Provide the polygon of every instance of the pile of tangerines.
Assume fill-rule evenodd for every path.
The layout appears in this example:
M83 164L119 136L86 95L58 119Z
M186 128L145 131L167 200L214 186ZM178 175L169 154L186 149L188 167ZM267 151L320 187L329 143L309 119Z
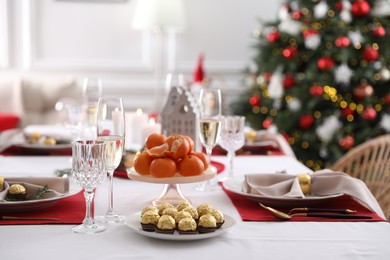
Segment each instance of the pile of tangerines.
M167 136L161 134L153 133L146 140L144 149L141 153L137 154L134 160L134 170L141 175L149 175L158 178L172 177L175 173L179 173L182 176L193 176L200 175L208 168L209 164L206 154L194 151L194 142L191 137L183 135L174 134Z

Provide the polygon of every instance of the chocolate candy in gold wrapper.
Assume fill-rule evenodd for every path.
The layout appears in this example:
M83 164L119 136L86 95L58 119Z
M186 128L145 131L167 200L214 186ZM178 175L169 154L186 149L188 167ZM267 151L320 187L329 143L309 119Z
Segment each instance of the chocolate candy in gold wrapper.
M201 233L206 233L213 232L217 229L217 225L216 220L211 214L204 214L206 215L202 215L199 219L198 226L198 232Z
M196 233L197 229L197 225L195 220L192 218L185 218L181 220L180 221L178 224L178 229L179 233L188 234L192 234Z
M298 178L301 189L304 194L305 195L310 194L311 188L311 179L310 175L306 174L298 174L297 177Z
M168 215L164 215L160 217L157 223L156 232L162 233L173 234L175 230L176 226L176 222L175 219Z
M4 177L0 176L0 190L1 192L4 188L4 184L5 180L4 182Z
M26 189L23 185L19 184L12 184L9 188L7 194L7 198L12 200L13 199L23 199L27 197L27 193Z

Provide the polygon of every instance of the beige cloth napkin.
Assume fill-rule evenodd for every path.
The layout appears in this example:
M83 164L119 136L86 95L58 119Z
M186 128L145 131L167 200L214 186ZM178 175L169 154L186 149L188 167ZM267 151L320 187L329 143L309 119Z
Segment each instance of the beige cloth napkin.
M311 193L307 196L326 196L338 194L345 194L353 197L361 202L365 206L377 213L380 217L385 218L385 216L379 204L364 182L356 178L354 178L342 172L336 172L328 170L323 170L312 173L311 176ZM277 197L304 198L305 196L302 191L297 177L293 175L279 174L247 174L242 186L242 190L247 193L252 194L261 195L269 197Z
M69 191L69 178L53 177L15 177L13 178L5 178L5 182L4 189L0 191L0 201L4 201L8 191L9 186L13 184L21 184L25 187L27 192L27 196L33 195L37 190L47 185L51 191L47 193L42 197L46 199L49 198L53 198L61 196L65 193Z

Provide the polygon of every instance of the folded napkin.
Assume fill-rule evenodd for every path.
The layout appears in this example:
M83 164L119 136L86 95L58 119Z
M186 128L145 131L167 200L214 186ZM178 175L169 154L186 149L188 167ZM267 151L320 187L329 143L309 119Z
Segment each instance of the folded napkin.
M326 196L338 194L343 194L348 195L356 199L365 206L375 212L381 217L385 219L385 216L379 204L364 182L358 179L341 172L335 172L328 170L323 170L311 174L311 192L308 196ZM293 175L279 174L247 174L242 186L242 190L247 193L273 197L289 197L304 198L305 196L300 187L297 177Z
M27 196L33 195L37 190L43 188L46 184L49 189L48 193L44 194L43 199L58 197L69 191L69 178L53 177L15 177L13 178L5 178L5 182L4 189L0 193L0 201L4 201L8 191L9 187L13 184L21 184L26 188Z
M64 139L71 139L72 135L70 129L69 129L62 125L30 125L26 127L25 127L23 131L25 135L30 135L34 133L38 133L44 136L51 136L55 138Z

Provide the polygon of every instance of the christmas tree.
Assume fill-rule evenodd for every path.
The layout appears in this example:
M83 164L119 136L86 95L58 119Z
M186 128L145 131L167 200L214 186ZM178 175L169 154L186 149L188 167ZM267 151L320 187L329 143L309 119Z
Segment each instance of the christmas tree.
M232 106L234 113L244 115L254 129L266 129L273 125L288 140L299 160L315 170L327 167L353 147L371 138L390 132L390 1L379 0L289 0L282 4L276 21L262 23L260 29L256 30L256 42L255 47L258 53L254 59L256 68L248 72L248 88Z

